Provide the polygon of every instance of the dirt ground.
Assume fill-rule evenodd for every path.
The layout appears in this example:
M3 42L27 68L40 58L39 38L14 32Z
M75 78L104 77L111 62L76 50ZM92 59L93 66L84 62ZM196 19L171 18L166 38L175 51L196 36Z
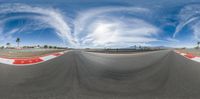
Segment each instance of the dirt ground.
M200 56L200 49L182 49L178 51L181 51L179 52L189 53L199 56Z
M53 53L64 51L64 49L24 49L20 50L14 49L0 49L0 57L9 58L29 58L41 56Z

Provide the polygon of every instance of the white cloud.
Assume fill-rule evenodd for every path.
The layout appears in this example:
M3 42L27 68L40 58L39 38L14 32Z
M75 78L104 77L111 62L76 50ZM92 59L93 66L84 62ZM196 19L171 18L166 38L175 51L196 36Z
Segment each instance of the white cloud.
M196 24L192 26L194 37L196 40L200 41L200 22L196 23Z
M141 44L148 45L149 42L159 41L157 37L160 31L157 27L151 24L144 20L135 17L119 16L114 14L120 14L139 15L151 15L151 11L149 9L137 7L104 7L83 11L80 12L75 20L74 25L75 30L72 30L63 15L59 10L51 8L47 8L32 6L21 4L5 4L0 6L0 13L1 15L9 13L32 13L36 15L32 16L14 16L6 18L0 20L0 25L4 23L9 20L21 18L29 18L40 21L40 23L36 23L39 27L31 27L34 29L38 29L48 27L50 27L56 30L56 34L65 41L68 41L70 45L74 46L83 47L87 46L91 47L93 46L97 47L110 46L110 47L115 46L121 47L122 46L128 46L137 44ZM30 24L20 29L15 29L11 30L7 33L8 37L12 38L12 34L18 31L24 31L30 28L31 25L36 24L31 22ZM3 37L4 41L7 38L3 35L0 39ZM73 36L71 31L74 31L74 35ZM1 27L0 30L5 31Z
M182 8L178 16L179 18L179 24L176 28L176 30L174 34L173 33L173 38L175 38L182 29L186 26L190 26L193 31L194 39L199 40L200 40L200 32L199 28L200 24L199 22L200 22L199 18L200 20L200 4L189 4L191 5L186 5L186 6Z
M75 36L77 36L80 32L84 30L84 28L88 26L88 25L91 21L96 19L97 18L102 16L107 13L120 12L138 13L144 13L142 14L150 12L150 10L145 8L135 7L99 7L101 8L97 8L84 11L81 11L78 15L76 19L74 25L75 23Z
M155 33L158 33L158 29L149 24L144 22L144 21L137 19L132 19L131 22L134 25L128 25L124 26L124 23L127 23L125 22L122 23L117 21L113 22L101 22L103 21L96 22L93 24L92 29L87 32L89 32L87 36L83 38L82 39L83 44L87 45L90 44L98 46L101 46L114 43L118 44L119 42L130 43L136 43L149 42L156 41L158 40L150 36L154 35L158 35ZM136 25L138 26L135 26Z
M179 40L174 38L169 37L165 39L167 40L165 41L170 42L181 42Z
M31 6L23 4L4 4L0 6L0 13L1 15L9 13L31 13L38 14L35 16L25 16L31 18L36 19L46 24L52 28L55 29L58 36L65 41L69 41L67 42L71 44L71 45L75 45L75 43L71 33L71 30L66 21L65 18L59 10L51 8L46 8ZM13 18L16 18L16 16L13 16ZM41 24L40 26L37 27L41 27ZM2 20L1 22L3 22ZM25 28L27 28L26 26Z
M14 29L7 32L8 33L3 33L3 31L1 27L0 30L0 37L1 45L3 45L9 42L12 42L16 39L12 37L14 36L11 36L15 33L17 33L15 32L19 30L18 29Z
M95 47L111 46L118 45L119 47L125 45L129 45L145 43L157 41L159 40L155 37L159 35L159 29L156 27L145 21L144 20L132 17L131 18L123 17L118 17L110 15L112 12L112 14L116 12L127 12L133 14L141 14L150 13L150 10L144 8L130 7L123 7L119 8L113 7L115 8L111 8L105 7L107 8L100 8L87 11L83 12L80 13L82 14L78 16L76 21L75 24L76 29L75 30L75 36L81 46L97 46Z

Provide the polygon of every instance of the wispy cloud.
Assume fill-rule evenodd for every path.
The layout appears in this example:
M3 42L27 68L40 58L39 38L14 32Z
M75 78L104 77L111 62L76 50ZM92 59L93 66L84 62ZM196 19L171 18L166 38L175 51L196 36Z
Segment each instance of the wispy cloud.
M0 6L0 13L2 16L0 16L0 24L5 24L7 21L15 19L26 18L32 19L38 21L29 23L20 28L15 28L5 33L5 35L0 38L4 40L8 37L12 40L12 35L15 33L33 29L40 29L50 27L54 29L56 34L64 41L68 42L69 46L84 47L102 47L106 46L111 47L115 46L118 47L123 47L140 44L146 45L150 42L155 42L160 41L158 37L161 30L149 22L136 16L151 16L152 11L146 8L136 7L103 7L90 9L88 10L80 11L74 21L73 26L74 24L74 29L70 28L68 21L64 15L60 10L52 8L46 8L38 6L33 6L22 4L4 4ZM3 16L9 13L27 13L32 15L11 16L7 17ZM0 32L5 32L4 27L0 27Z
M179 40L174 38L169 37L165 39L167 40L165 41L170 42L181 42Z
M147 22L142 19L140 19L133 17L130 18L126 17L116 16L112 16L112 14L119 13L128 13L132 15L137 14L135 15L142 14L144 15L148 13L150 14L151 12L149 9L136 7L106 7L104 8L99 8L82 12L80 13L82 14L77 17L75 24L75 36L81 46L111 46L116 45L121 46L129 44L130 45L140 43L144 43L157 41L159 40L155 37L159 34L159 29L155 26Z
M0 30L0 38L1 44L5 44L15 40L15 39L12 35L18 31L19 31L19 29L15 29L17 28L11 30L6 33L3 33L3 31L1 27Z
M71 30L65 19L65 18L62 14L62 12L57 9L50 8L46 8L35 6L31 6L23 4L4 4L0 6L0 14L2 15L10 13L30 13L37 14L34 16L25 16L31 18L36 19L44 23L50 27L54 29L55 29L57 35L64 41L69 41L67 42L71 45L75 45L75 43L71 33ZM43 27L41 26L43 25L38 25L39 28ZM25 30L28 27L24 27ZM16 16L12 16L15 18L16 18ZM2 22L4 21L1 21L2 25L3 24ZM3 19L6 20L8 19Z
M194 38L199 41L200 41L200 22L199 22L194 25L192 27L194 35Z
M182 8L178 16L179 18L179 24L176 28L176 30L174 34L173 33L173 38L175 38L180 31L186 26L190 26L193 31L194 39L199 40L200 40L200 31L199 29L200 25L199 21L200 23L200 4L189 4Z
M137 14L140 13L146 13L150 12L150 10L145 8L135 7L101 7L99 8L91 9L84 11L79 12L79 14L78 14L76 19L74 23L75 25L75 33L76 37L80 32L81 31L83 31L85 27L89 26L86 24L89 24L92 20L96 20L99 17L103 16L103 15L115 12L122 12L137 13Z

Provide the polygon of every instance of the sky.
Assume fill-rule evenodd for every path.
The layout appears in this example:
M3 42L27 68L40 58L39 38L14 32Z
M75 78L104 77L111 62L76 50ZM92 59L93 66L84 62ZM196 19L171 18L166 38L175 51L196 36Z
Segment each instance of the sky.
M0 0L0 46L5 46L6 43L11 43L11 46L16 46L16 37L21 39L20 46L35 45L47 45L68 47L81 48L103 48L107 47L120 48L127 48L135 45L139 46L155 46L178 47L195 47L197 42L200 41L200 0L190 0L186 1L180 0L151 0L151 2L148 0L8 0Z

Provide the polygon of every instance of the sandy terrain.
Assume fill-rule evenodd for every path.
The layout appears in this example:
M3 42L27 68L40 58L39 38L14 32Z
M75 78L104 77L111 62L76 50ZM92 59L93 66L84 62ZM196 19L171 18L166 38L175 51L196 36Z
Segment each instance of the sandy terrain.
M36 57L45 55L58 52L65 51L62 49L25 49L21 50L11 49L0 49L0 57L11 58L23 58Z
M196 50L198 49L183 49L178 51L181 51L179 52L189 53L199 56L200 56L200 49Z

